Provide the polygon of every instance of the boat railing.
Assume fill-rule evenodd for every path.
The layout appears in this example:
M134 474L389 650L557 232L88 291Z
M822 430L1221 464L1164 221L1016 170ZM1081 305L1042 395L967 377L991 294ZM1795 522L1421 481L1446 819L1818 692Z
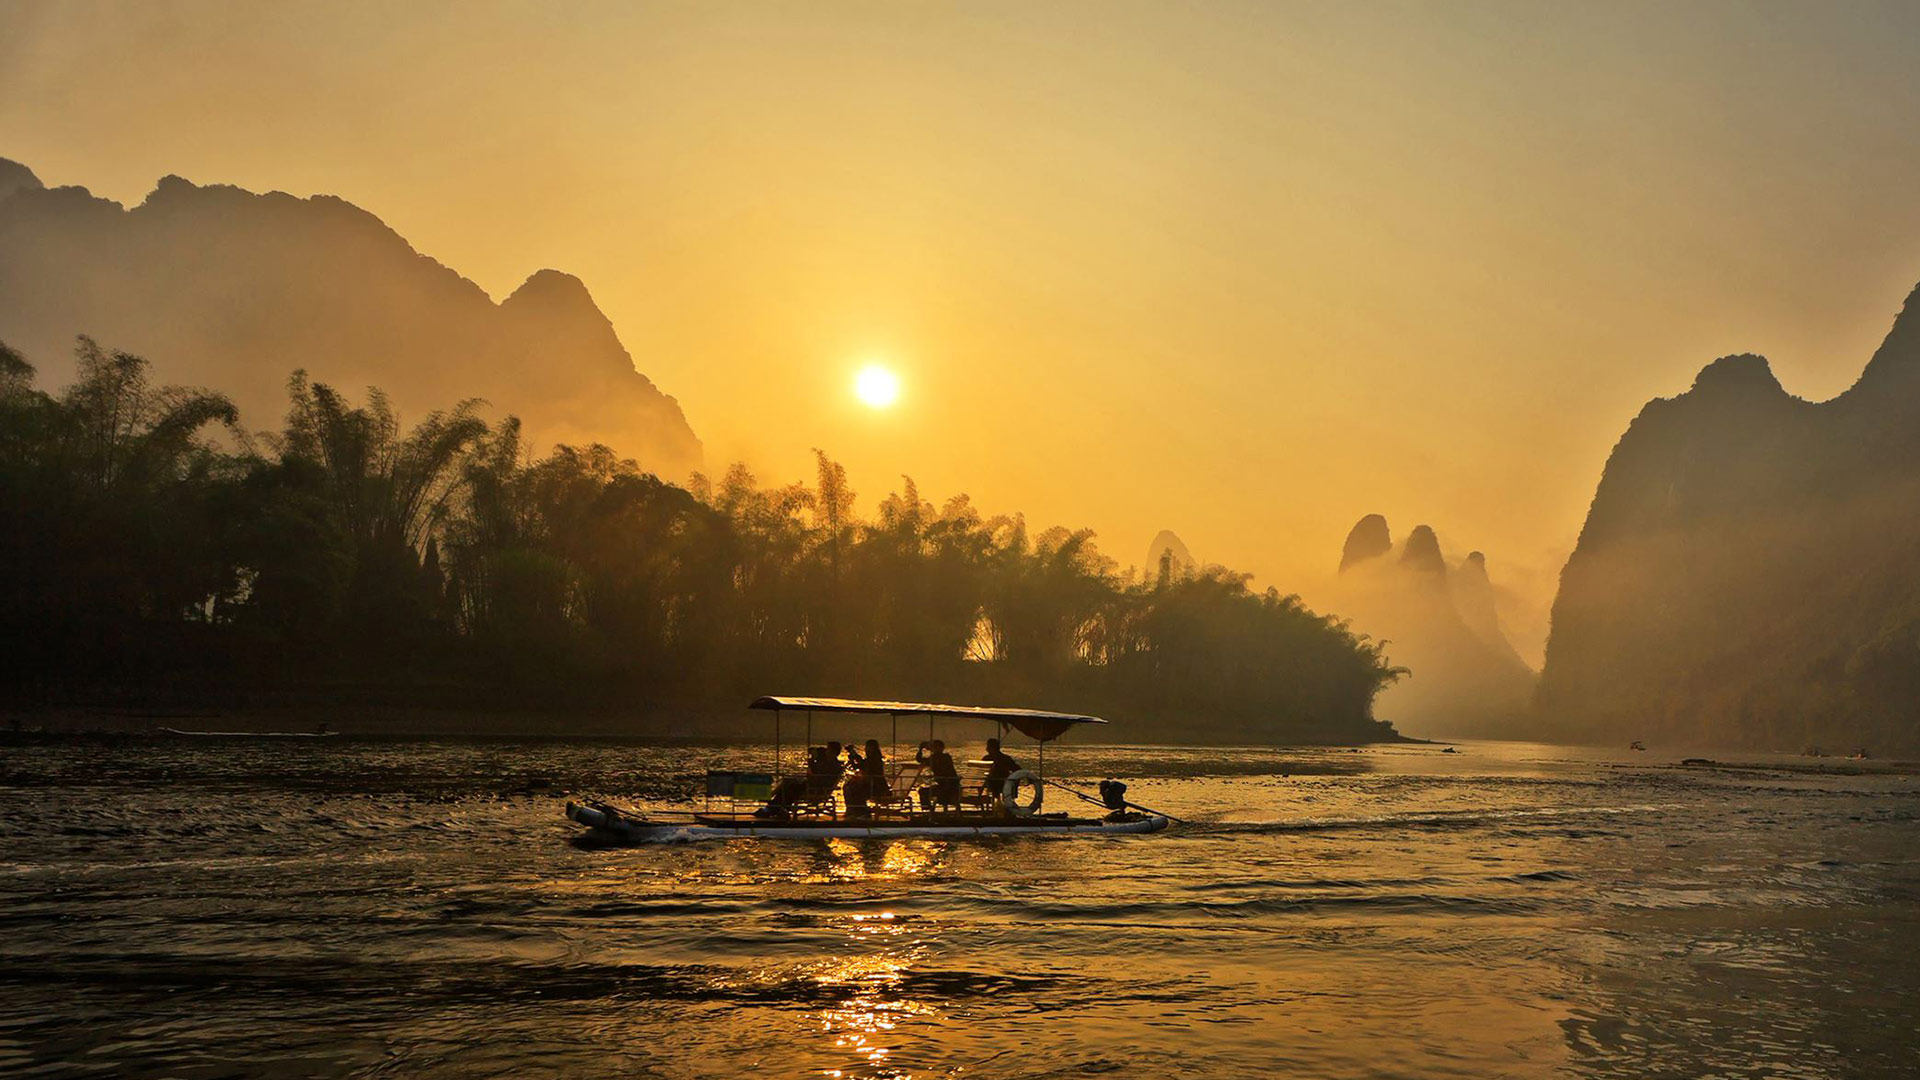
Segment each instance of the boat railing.
M729 770L709 770L706 774L703 813L735 816L750 813L771 803L781 778L772 772ZM909 816L922 810L917 794L930 782L925 765L909 759L889 766L889 782L885 795L868 797L871 804L882 811ZM822 786L810 785L790 803L790 812L838 818L846 813L840 782ZM961 807L990 807L996 802L999 792L988 791L984 775L962 777L959 803ZM969 769L984 768L985 762L968 762Z
M914 805L914 798L924 778L925 768L922 764L909 760L892 766L892 775L889 786L887 801L899 803L910 808Z
M921 810L916 797L919 790L931 783L924 764L909 760L895 766L891 786L890 801L897 803L902 811L911 812ZM984 762L965 762L968 766L979 770L979 775L961 777L959 806L986 807L996 804L999 792L987 790Z

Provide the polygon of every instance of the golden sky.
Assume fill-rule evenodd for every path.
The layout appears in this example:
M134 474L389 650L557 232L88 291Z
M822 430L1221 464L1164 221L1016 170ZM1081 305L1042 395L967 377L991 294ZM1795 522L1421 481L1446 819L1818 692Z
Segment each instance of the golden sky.
M701 3L42 4L0 0L0 156L132 204L161 176L349 198L500 298L541 266L582 276L645 372L682 403L715 468L743 458L772 480L808 478L815 445L844 461L866 506L908 472L932 498L966 490L984 507L1099 531L1110 555L1138 564L1154 531L1173 527L1196 553L1295 588L1330 569L1348 527L1367 511L1437 527L1450 556L1485 549L1496 580L1545 587L1571 545L1609 448L1645 399L1677 393L1717 354L1763 351L1790 391L1822 399L1850 383L1920 273L1920 6L1863 4ZM849 384L870 360L899 372L903 397L886 412L860 408Z

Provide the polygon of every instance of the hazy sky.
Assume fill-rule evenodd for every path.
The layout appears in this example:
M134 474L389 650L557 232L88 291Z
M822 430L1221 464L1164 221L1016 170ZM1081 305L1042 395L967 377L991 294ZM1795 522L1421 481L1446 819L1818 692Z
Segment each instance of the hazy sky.
M1850 383L1920 273L1920 6L1909 4L964 4L39 4L0 0L0 151L59 183L138 203L160 175L349 198L500 298L541 266L581 275L647 374L681 401L715 468L741 457L772 481L808 478L815 445L844 461L866 506L908 472L936 499L964 489L985 507L1098 530L1110 555L1138 564L1154 531L1173 527L1197 554L1293 587L1331 568L1347 528L1367 511L1438 528L1450 556L1486 549L1497 581L1531 568L1546 581L1572 543L1608 449L1646 398L1682 392L1703 363L1724 352L1763 351L1791 392L1827 398ZM848 385L869 358L898 370L905 397L885 414L859 408Z

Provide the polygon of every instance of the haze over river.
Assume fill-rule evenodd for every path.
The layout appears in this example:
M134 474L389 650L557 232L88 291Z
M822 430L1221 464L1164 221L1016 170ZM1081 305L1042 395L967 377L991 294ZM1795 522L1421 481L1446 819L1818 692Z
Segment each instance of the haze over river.
M1158 836L951 842L732 841L584 851L555 789L674 806L710 767L751 767L767 758L758 748L577 741L398 742L347 739L78 742L0 746L0 1073L11 1076L992 1077L1913 1077L1920 1060L1920 777L1797 772L1801 758L1750 769L1674 767L1675 756L1494 743L1311 750L1057 747L1046 755L1050 774L1127 780L1137 801L1194 820Z

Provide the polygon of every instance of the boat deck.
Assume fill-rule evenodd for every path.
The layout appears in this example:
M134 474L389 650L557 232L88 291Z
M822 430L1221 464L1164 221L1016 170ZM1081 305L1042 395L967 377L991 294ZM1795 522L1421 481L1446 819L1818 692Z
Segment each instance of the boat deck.
M850 827L881 828L913 825L962 826L1021 824L1036 825L1099 825L1102 819L1074 816L1064 812L1019 816L986 809L920 812L878 812L866 815L836 814L809 814L767 817L744 812L724 813L694 813L693 820L698 824L719 828L779 827L796 828L845 828Z
M1080 835L1159 832L1170 824L1164 816L1127 811L1100 818L1074 817L1064 813L1024 816L982 811L945 811L889 815L764 818L749 813L693 814L688 819L672 821L655 819L638 810L601 803L567 804L567 816L589 827L587 841L592 844L636 844L734 838L809 839L882 839L908 837L941 837L958 838L1050 834Z

